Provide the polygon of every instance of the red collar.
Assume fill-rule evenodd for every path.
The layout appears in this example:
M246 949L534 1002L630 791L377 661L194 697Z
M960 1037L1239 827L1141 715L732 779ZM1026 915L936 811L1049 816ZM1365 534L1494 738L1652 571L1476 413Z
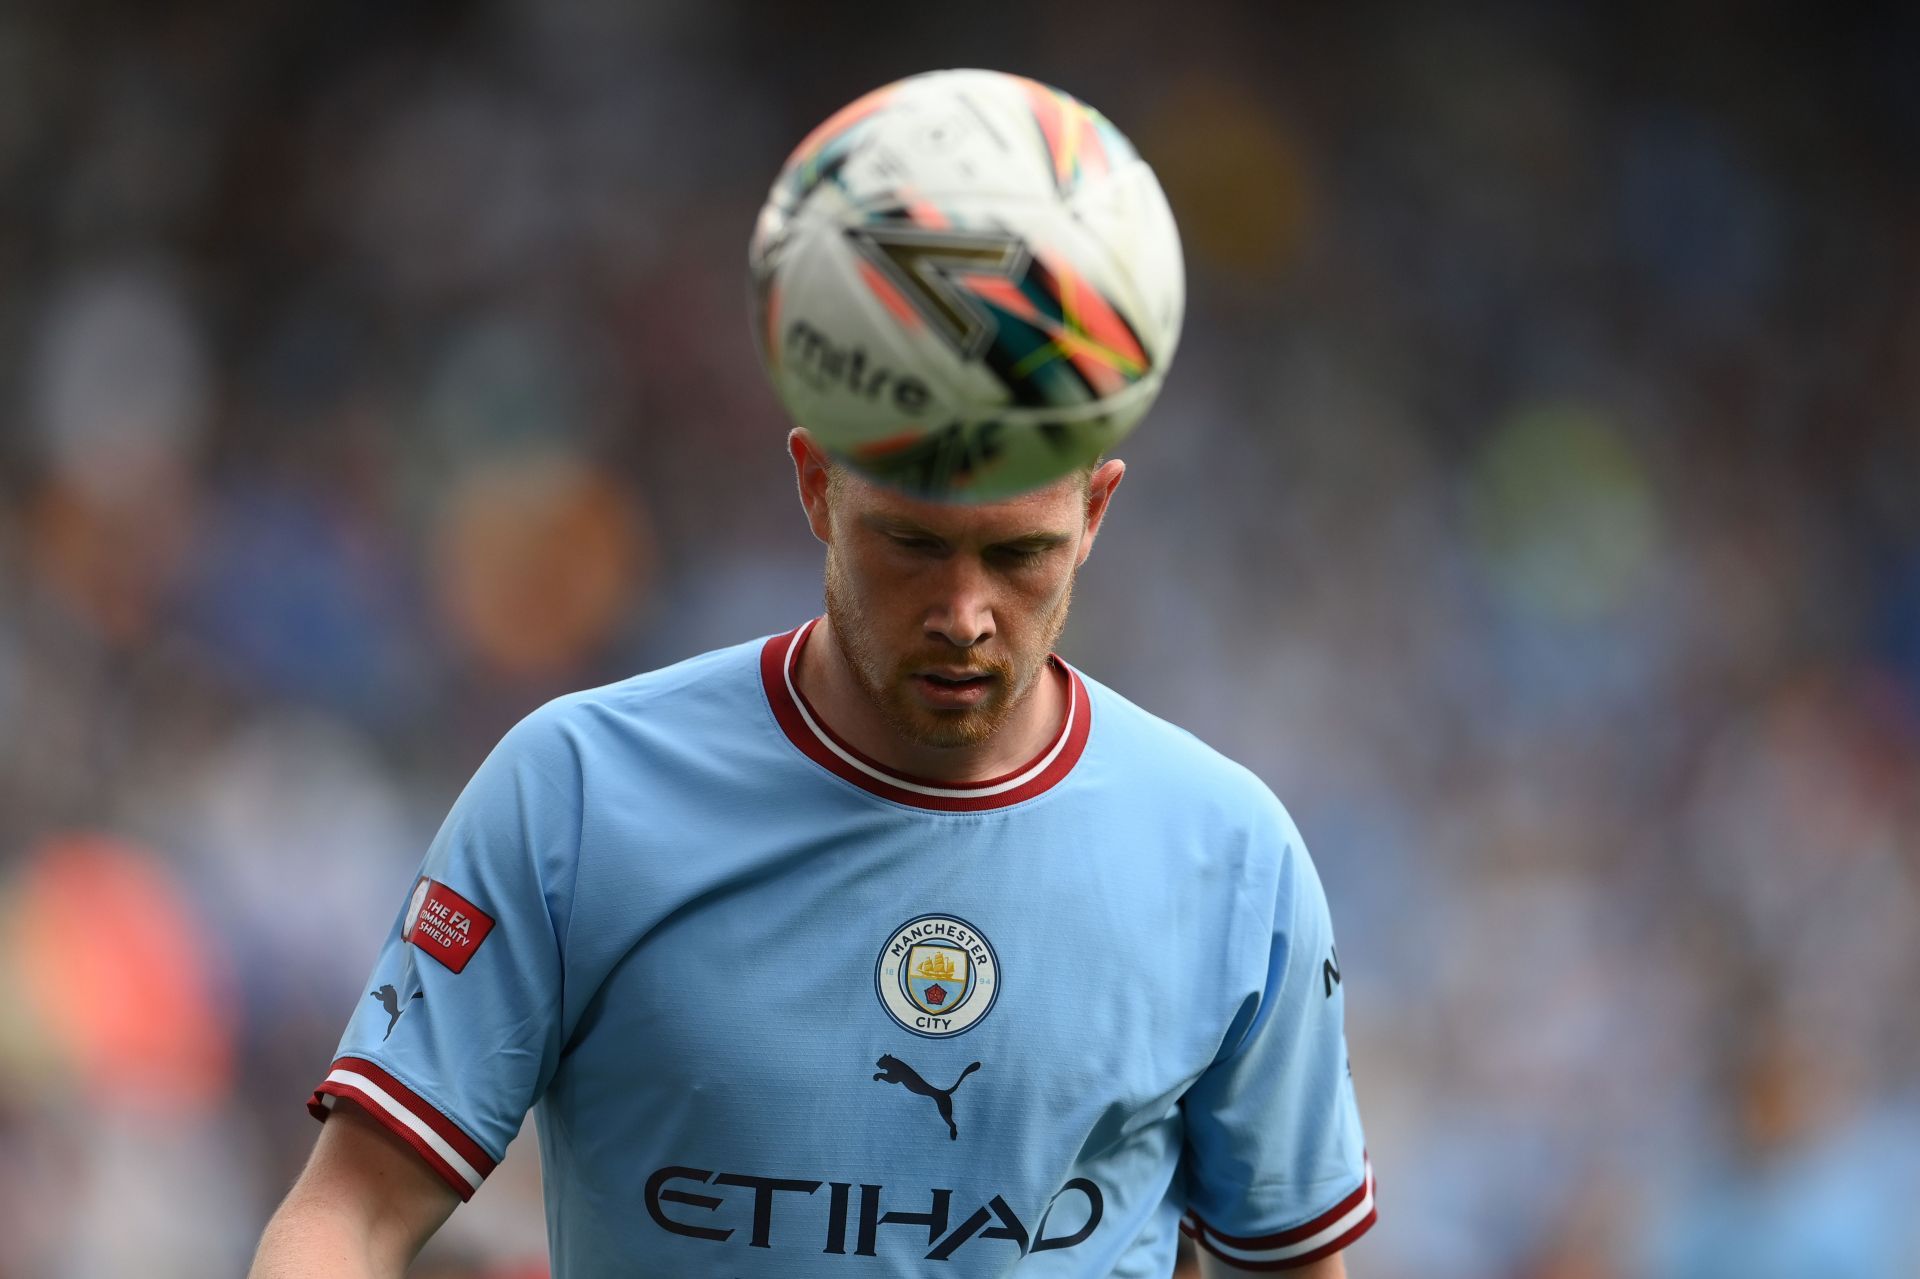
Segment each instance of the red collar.
M769 639L763 647L760 664L763 687L777 721L791 742L805 755L830 772L883 798L919 808L952 812L983 811L1011 806L1044 793L1067 775L1083 753L1090 729L1089 699L1079 675L1056 656L1049 656L1050 668L1064 681L1068 709L1058 732L1042 752L1018 770L985 781L965 783L943 782L902 774L888 768L853 747L832 730L801 693L793 679L804 644L821 619L816 618L796 629Z

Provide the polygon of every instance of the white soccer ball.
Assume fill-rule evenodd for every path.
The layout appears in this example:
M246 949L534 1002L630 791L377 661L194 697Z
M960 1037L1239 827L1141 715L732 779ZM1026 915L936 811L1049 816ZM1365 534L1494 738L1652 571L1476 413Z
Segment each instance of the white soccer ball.
M1023 77L983 70L951 70L913 76L863 96L817 127L787 160L759 217L749 252L761 351L787 412L835 455L878 480L936 500L989 501L1039 487L1092 462L1132 430L1159 391L1177 343L1184 307L1184 271L1177 230L1160 185L1129 143L1100 113L1059 90Z

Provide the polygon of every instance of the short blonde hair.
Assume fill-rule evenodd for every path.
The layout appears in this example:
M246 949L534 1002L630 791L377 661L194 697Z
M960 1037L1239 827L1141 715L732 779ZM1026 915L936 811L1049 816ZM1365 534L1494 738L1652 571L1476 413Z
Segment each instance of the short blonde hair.
M827 465L827 497L830 502L837 499L843 491L850 468L839 458L829 454ZM1080 466L1072 473L1077 476L1079 488L1083 498L1090 493L1091 476L1101 463L1106 459L1102 456Z

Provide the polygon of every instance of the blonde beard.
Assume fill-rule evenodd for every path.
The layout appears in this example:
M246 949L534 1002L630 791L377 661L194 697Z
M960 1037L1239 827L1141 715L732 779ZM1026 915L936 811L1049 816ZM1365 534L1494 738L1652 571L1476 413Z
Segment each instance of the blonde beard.
M1030 669L1020 673L1007 658L975 663L981 670L999 677L1001 687L1012 691L974 710L935 712L912 703L905 687L914 669L929 662L952 661L952 653L908 655L893 660L882 652L846 595L843 574L831 545L826 555L825 600L830 626L854 679L867 701L895 733L916 745L946 750L981 745L1002 729L1033 692L1065 624L1072 595L1071 578L1057 606L1042 623L1044 641Z

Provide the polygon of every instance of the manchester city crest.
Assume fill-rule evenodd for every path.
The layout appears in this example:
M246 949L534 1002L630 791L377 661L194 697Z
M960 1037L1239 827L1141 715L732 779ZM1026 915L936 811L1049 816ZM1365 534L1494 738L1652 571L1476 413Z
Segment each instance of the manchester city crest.
M936 913L919 916L896 928L882 946L876 962L876 993L889 1015L904 1028L924 1037L944 1038L964 1032L985 1017L997 999L999 984L998 961L990 942L972 925L954 916Z

